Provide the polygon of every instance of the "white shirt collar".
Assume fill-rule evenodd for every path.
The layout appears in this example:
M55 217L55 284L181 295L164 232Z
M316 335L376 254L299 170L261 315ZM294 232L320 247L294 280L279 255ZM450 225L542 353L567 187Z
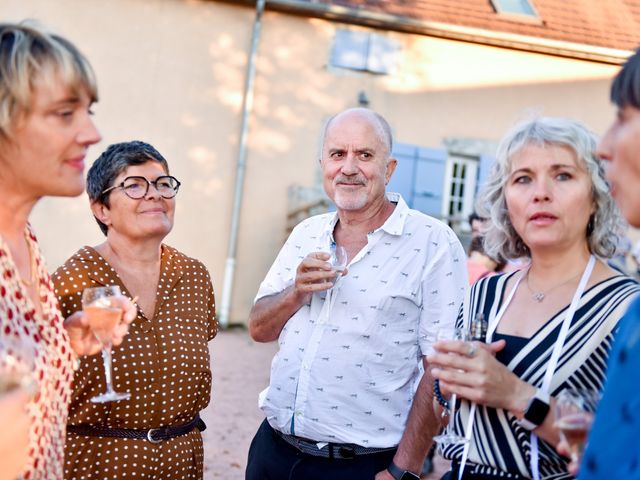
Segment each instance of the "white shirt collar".
M395 192L387 192L386 196L388 200L396 205L393 211L387 220L377 229L369 233L381 230L391 235L402 235L409 210L408 206L400 194ZM329 238L333 241L333 232L339 219L338 212L336 212L328 218L327 226L326 227Z

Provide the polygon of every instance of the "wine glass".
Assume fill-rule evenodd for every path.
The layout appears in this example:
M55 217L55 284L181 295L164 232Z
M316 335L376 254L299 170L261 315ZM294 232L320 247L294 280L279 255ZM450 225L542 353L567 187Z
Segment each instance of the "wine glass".
M39 387L35 371L37 347L29 337L19 338L10 334L2 334L0 338L0 405L4 437L0 441L0 457L2 457L0 478L15 478L19 480L24 478L18 474L23 471L28 462L29 442L31 422L31 408L27 408L28 402L34 399Z
M556 427L559 429L561 438L569 447L572 461L577 463L581 458L593 420L594 414L600 395L597 391L586 389L568 389L560 392L556 399Z
M83 310L87 318L89 325L98 341L102 344L102 353L106 382L106 392L90 399L95 403L103 403L129 399L131 395L127 392L121 393L114 391L112 383L112 346L111 339L114 329L120 321L123 313L122 308L112 300L122 295L118 286L100 287L88 288L83 291L82 300Z
M348 259L346 249L342 246L338 245L334 243L331 247L331 255L329 259L329 263L330 263L334 272L336 272L336 279L339 274L345 271L347 265Z
M457 396L453 393L448 401L449 409L449 416L448 425L445 432L433 437L433 439L441 448L446 445L455 445L468 443L466 438L455 433L454 427L454 423L456 408ZM437 331L436 341L461 341L465 342L469 340L469 336L466 330L461 328L442 328Z
M0 395L10 392L20 387L33 396L38 391L38 383L35 376L35 345L26 340L21 340L7 336L2 336L0 339Z

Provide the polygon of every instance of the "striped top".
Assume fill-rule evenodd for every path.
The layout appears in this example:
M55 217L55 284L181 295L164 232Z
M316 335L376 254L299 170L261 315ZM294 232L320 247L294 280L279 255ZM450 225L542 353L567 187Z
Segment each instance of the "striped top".
M608 356L617 324L640 288L633 279L620 275L602 281L585 290L573 318L554 373L549 390L553 397L566 388L582 388L602 391ZM506 478L531 478L530 465L530 432L521 427L514 416L509 411L477 405L467 465L476 473L494 474ZM506 336L496 336L507 340L509 346L496 357L521 379L537 387L541 385L567 309L568 305L551 318L530 338L522 342L522 348L508 348L519 339ZM514 273L484 278L473 286L467 299L469 303L469 318L474 318L477 312L482 312L489 321L497 314L506 296L505 286ZM566 463L557 453L553 446L539 439L539 461L540 479L572 479L566 470ZM471 403L463 400L455 418L456 433L464 435L470 412ZM445 458L461 462L463 445L447 446L444 452ZM458 326L463 323L462 312L457 319Z

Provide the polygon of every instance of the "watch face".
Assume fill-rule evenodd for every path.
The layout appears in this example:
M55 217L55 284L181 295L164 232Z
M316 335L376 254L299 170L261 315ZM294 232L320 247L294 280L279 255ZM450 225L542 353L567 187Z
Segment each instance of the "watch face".
M549 412L550 408L549 404L539 399L534 397L531 402L524 415L525 419L529 421L538 426L542 424L546 417Z

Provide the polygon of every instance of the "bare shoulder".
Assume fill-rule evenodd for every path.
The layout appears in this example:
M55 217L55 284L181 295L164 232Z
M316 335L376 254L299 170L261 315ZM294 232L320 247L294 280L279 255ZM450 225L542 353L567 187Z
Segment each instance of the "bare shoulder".
M611 267L604 260L600 260L596 262L588 285L593 285L609 279L613 277L625 276L624 274L615 269Z

